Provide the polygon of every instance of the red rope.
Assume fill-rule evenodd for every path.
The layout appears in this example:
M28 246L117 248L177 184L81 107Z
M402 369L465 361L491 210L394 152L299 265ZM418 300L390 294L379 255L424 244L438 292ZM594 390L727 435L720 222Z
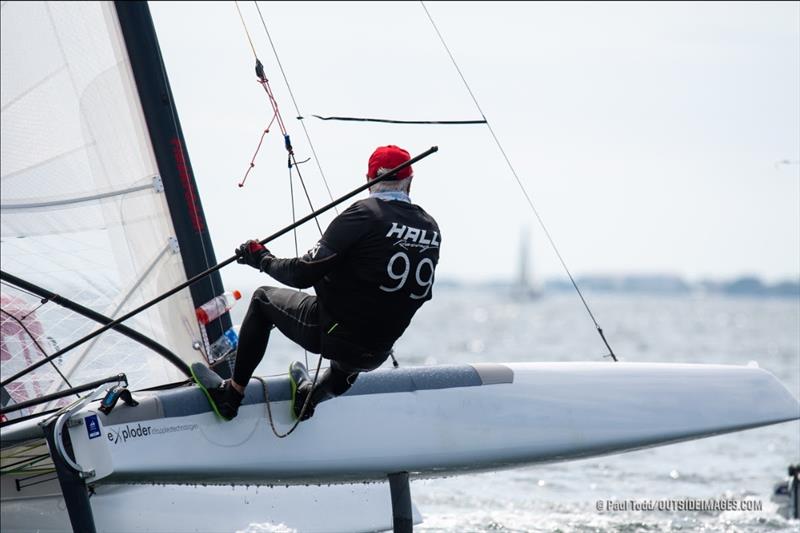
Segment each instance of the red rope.
M276 99L275 99L268 81L267 79L263 79L259 81L267 94L276 117L277 117L278 122L281 133L285 136L287 135L287 131L280 113Z
M238 185L240 188L244 186L246 180L250 172L255 166L255 160L259 152L263 142L264 138L277 117L274 114L272 120L264 130L262 134L256 149L251 160L248 168L242 180Z
M267 79L265 78L259 78L258 81L264 89L267 95L273 111L273 116L271 121L262 134L256 149L251 159L250 164L238 186L243 187L249 174L255 165L255 160L260 150L265 137L273 123L277 120L281 133L284 138L284 144L290 158L290 167L294 154L293 149L282 117L280 113L279 107Z

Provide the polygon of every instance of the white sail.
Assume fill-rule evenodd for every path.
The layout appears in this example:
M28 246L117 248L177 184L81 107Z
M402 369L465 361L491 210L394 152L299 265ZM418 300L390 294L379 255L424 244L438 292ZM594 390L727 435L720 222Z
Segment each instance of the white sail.
M60 294L109 317L116 317L186 280L185 273L127 53L112 3L10 2L2 6L2 136L0 221L2 229L2 270ZM43 357L41 351L52 353L100 326L52 303L39 307L39 298L2 283L2 373L6 378ZM170 363L122 335L111 332L64 355L54 364L73 385L124 371L135 387L161 384L182 377ZM191 347L200 336L187 289L126 323L131 327L156 340L189 362L201 360L202 354ZM52 365L45 365L6 388L14 403L57 390L65 384Z

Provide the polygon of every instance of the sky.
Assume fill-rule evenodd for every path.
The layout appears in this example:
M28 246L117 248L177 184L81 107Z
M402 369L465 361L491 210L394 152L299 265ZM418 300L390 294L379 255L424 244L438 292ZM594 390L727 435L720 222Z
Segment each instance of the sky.
M800 2L756 3L580 3L428 2L428 7L472 90L573 274L668 273L695 279L758 275L772 281L800 276L800 36ZM564 277L564 272L486 126L413 126L318 121L311 114L418 120L477 120L481 116L418 2L264 2L259 4L333 196L338 196L363 183L369 154L379 145L397 144L416 154L436 144L441 151L416 165L411 199L436 218L442 231L442 251L436 278L474 281L512 279L518 269L521 235L530 228L532 276L538 280ZM245 187L238 187L273 110L255 78L253 54L234 3L155 2L150 5L218 259L227 258L242 241L266 236L293 221L286 156L277 127L268 133ZM253 2L239 3L256 52L261 59L300 161L313 156ZM330 200L314 160L299 167L315 208ZM233 265L222 272L227 285L252 282L255 273ZM298 250L303 253L320 237L313 222L297 232ZM295 241L289 234L269 247L279 256L295 256ZM295 176L296 217L310 212ZM320 217L323 229L336 213Z

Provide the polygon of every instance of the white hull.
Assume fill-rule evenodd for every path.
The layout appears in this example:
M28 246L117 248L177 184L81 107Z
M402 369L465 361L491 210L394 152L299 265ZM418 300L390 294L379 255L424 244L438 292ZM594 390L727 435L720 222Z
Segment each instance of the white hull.
M90 500L100 532L134 527L138 531L244 530L250 524L282 524L303 531L364 531L391 528L391 508L387 484L306 487L295 484L374 480L384 480L388 473L407 471L413 475L430 477L595 456L736 431L800 418L800 404L774 376L758 368L732 366L610 363L537 363L411 368L377 371L363 375L347 395L318 406L316 415L285 439L276 439L268 425L261 383L253 380L238 418L231 422L220 421L210 410L204 395L194 387L136 396L141 403L136 407L117 406L108 418L87 407L72 418L83 423L69 429L78 464L95 474L89 480L98 493ZM54 482L46 496L36 496L36 486L18 494L13 487L13 475L3 476L2 531L66 531L70 523ZM280 431L290 428L287 377L269 380L274 418ZM41 429L32 420L3 429L3 448L41 437ZM124 485L119 484L145 482L290 485L273 490L267 487ZM92 439L86 421L96 415L101 429Z
M118 533L124 531L172 533L245 531L360 532L388 530L392 527L391 503L388 485L384 484L273 487L154 485L99 485L90 500L98 532ZM34 487L19 493L11 486L3 486L3 499L0 505L3 533L29 533L33 531L52 533L72 532L65 504L55 481L34 491ZM422 522L418 511L414 508L415 523Z
M261 385L255 380L248 387L248 403L233 422L220 421L209 409L201 392L193 388L158 394L158 400L135 407L117 407L109 419L100 414L101 435L90 439L85 425L70 429L79 465L96 471L96 480L115 483L145 481L181 482L294 483L385 479L387 473L406 471L418 476L434 476L588 457L710 436L800 418L800 404L774 376L758 368L736 366L610 363L531 363L381 370L363 375L347 395L318 406L316 415L283 440L275 438L267 421ZM288 401L272 401L272 409L278 429L285 431L291 424ZM272 398L286 398L286 377L270 380ZM95 413L89 408L74 418L85 419Z

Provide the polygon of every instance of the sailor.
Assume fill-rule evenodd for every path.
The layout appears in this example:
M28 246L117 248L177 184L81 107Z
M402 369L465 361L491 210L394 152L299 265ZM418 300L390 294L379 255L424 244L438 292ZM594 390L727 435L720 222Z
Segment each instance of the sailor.
M414 173L409 165L394 176L371 187L369 197L356 202L332 221L319 241L302 258L278 259L256 240L248 240L237 249L238 262L260 270L283 284L300 289L314 287L316 296L290 289L267 286L256 289L241 327L233 377L220 388L209 391L223 417L230 419L236 416L247 384L264 355L272 326L306 350L329 359L330 363L313 388L303 363L295 362L290 366L290 377L293 381L292 414L297 420L309 394L310 399L302 416L303 421L312 416L317 404L345 393L353 384L360 373L379 368L391 354L393 345L406 329L417 310L431 297L441 242L441 234L435 219L408 198ZM411 159L407 151L393 145L378 147L368 160L368 181Z

